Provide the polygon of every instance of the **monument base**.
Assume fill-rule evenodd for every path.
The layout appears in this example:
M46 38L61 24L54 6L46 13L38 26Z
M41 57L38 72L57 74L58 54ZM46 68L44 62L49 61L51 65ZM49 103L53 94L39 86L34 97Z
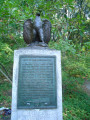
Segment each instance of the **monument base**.
M12 96L12 105L11 120L62 120L62 90L61 71L61 56L60 51L55 50L51 50L46 47L41 47L33 46L35 47L30 47L24 48L17 50L14 51L14 58L13 77Z

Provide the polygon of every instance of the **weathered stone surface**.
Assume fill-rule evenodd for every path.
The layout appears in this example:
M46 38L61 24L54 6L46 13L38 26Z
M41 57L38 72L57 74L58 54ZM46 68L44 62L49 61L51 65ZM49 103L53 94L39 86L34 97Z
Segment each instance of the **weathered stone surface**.
M33 49L32 47L32 49L28 47L28 48L21 49L19 50L15 50L14 55L14 62L13 75L13 79L12 96L12 109L11 120L62 120L62 89L61 72L61 58L60 51L53 50L47 49L39 49L35 48ZM21 55L27 56L25 55L30 56L40 56L44 57L47 56L52 57L53 55L56 59L56 85L57 91L56 89L57 93L56 92L57 96L57 107L52 109L51 108L43 109L39 108L35 109L28 109L30 108L24 109L18 109L17 106L18 91L18 87L19 73L19 60L20 56L23 56Z

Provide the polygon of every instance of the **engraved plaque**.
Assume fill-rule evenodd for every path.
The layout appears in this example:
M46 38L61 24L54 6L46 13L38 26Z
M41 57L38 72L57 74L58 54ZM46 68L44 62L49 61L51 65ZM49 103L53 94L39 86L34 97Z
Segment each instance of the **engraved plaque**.
M57 106L57 99L56 82L56 57L54 56L32 56L22 55L24 56L20 56L19 61L19 69L18 82L18 86L17 107L19 109L23 108L30 109L41 109L52 108L56 108Z

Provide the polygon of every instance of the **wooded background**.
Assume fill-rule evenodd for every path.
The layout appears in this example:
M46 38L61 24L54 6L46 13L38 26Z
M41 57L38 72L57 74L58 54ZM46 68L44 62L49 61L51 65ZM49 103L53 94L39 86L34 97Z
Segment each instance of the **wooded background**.
M21 48L26 46L23 39L23 24L26 19L31 18L34 20L37 12L41 13L41 18L43 19L45 18L51 21L52 27L51 40L49 43L49 47L53 49L61 50L62 56L62 71L63 89L64 93L63 94L63 98L64 102L63 107L63 115L65 120L89 120L90 115L89 112L90 112L88 107L89 105L89 100L87 95L82 92L81 93L82 84L87 80L89 80L90 76L89 62L90 60L90 40L89 42L90 36L90 1L88 0L0 0L0 76L1 86L3 83L3 79L8 79L9 81L12 80L13 58L14 50L17 49ZM2 98L1 101L2 102L4 98ZM6 99L7 103L9 102ZM8 82L6 85L9 84ZM2 92L1 95L2 97Z

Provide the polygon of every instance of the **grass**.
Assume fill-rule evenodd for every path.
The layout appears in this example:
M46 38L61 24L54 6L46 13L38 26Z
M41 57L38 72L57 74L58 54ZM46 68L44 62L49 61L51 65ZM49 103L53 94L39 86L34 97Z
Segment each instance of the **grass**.
M87 95L82 92L76 92L68 93L66 92L64 96L65 96L64 99L63 110L63 114L64 120L90 120L90 99Z
M10 109L11 105L11 83L9 83L9 82L5 80L6 79L2 77L2 80L0 77L0 107L9 107Z
M66 83L64 87L63 100L63 116L64 120L90 120L90 96L87 95L82 89L83 82L81 81L85 81L79 78L78 79L76 78L71 77L70 79L69 77L69 82Z

